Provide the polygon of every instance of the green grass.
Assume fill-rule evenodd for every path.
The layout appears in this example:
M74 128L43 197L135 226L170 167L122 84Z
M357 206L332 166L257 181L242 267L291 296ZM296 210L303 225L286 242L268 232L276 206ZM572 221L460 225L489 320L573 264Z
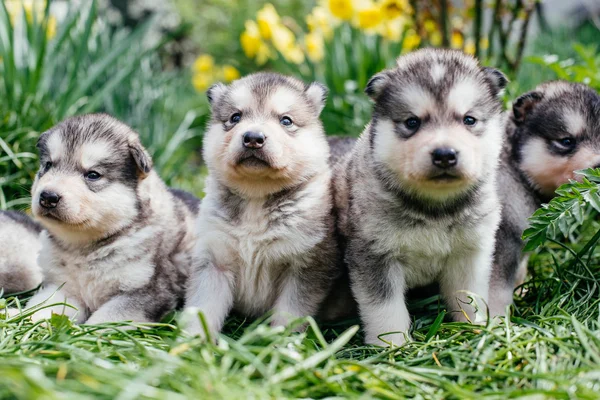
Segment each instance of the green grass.
M363 345L356 321L320 327L311 319L305 333L293 333L295 323L285 329L269 327L268 320L252 322L236 317L230 319L217 345L202 343L201 339L185 336L171 318L162 324L141 327L118 323L98 326L78 326L61 317L56 317L47 325L33 323L23 316L0 321L0 398L30 399L37 398L177 399L182 398L280 398L367 397L390 398L418 397L425 398L503 398L537 395L553 398L597 398L600 385L600 290L597 278L600 274L599 252L593 237L600 227L593 209L582 205L588 217L581 228L570 232L573 241L550 241L531 258L531 278L519 291L513 317L490 320L485 327L444 320L444 310L437 296L412 299L411 311L415 318L412 342L400 348L386 349ZM593 250L590 257L576 262L573 253L584 247ZM8 298L7 305L14 305L16 298Z

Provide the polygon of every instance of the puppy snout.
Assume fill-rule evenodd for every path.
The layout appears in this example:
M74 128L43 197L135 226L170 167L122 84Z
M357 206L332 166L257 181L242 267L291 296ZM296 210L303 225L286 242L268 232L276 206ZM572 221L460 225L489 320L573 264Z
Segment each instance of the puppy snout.
M40 199L39 202L41 206L48 209L55 208L56 208L61 198L57 193L47 191L43 191L40 195Z
M256 132L250 131L243 134L243 143L244 147L251 149L259 149L263 147L266 140L266 136L261 132Z
M445 169L453 167L457 164L458 160L458 153L452 148L436 148L432 153L432 162L436 167L440 168Z

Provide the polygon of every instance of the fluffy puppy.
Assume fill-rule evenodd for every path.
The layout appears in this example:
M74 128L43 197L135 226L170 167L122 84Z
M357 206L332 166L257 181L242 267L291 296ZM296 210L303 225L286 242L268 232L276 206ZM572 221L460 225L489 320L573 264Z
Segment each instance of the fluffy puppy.
M122 123L107 115L95 114L67 119L43 134L39 138L40 168L32 188L32 209L35 216L48 230L43 236L39 262L44 274L43 289L30 300L28 308L52 297L51 302L66 302L75 308L59 305L43 309L34 314L35 319L48 318L52 312L63 313L79 322L94 324L116 321L154 322L183 303L186 280L189 274L194 243L194 222L199 203L191 201L189 195L170 191L152 168L152 160L140 142L138 134Z
M499 179L500 196L503 207L501 224L498 230L493 274L490 291L490 312L495 315L504 315L507 306L512 303L514 287L523 282L526 273L527 257L522 255L522 233L528 226L527 218L543 203L548 202L560 185L576 178L574 171L587 168L600 167L600 96L592 89L582 84L555 81L545 83L519 97L513 104L513 109L509 112L506 130L508 139L503 149Z
M331 173L328 164L329 151L319 116L325 102L326 89L319 83L306 84L294 78L267 73L246 76L228 86L217 84L207 92L213 113L204 140L204 158L209 170L206 186L206 193L197 226L199 237L196 253L197 259L185 306L204 313L211 334L220 331L229 312L234 310L247 316L259 316L269 311L274 310L273 324L285 325L290 317L315 315L338 272L338 252L334 236L335 224L332 212ZM186 325L189 332L204 334L196 317Z
M25 214L11 211L0 211L0 290L7 294L22 292L36 288L42 281L42 274L37 262L37 257L41 247L40 236L42 228Z
M374 101L373 117L351 152L335 169L335 188L340 230L344 238L345 260L349 268L353 293L358 303L367 343L384 344L378 336L390 332L381 339L401 345L411 326L405 300L406 290L437 281L452 316L457 320L474 319L475 312L465 291L472 292L487 300L494 245L494 234L500 218L500 209L495 186L496 171L503 138L502 105L499 96L507 81L502 73L494 69L481 67L475 59L457 51L427 49L414 52L398 59L396 68L380 72L369 81L366 92Z

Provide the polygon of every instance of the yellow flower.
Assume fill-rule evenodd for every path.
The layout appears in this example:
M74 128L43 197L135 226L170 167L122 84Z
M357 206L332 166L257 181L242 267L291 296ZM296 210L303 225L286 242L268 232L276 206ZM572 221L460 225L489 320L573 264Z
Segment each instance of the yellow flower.
M330 11L334 16L342 20L349 20L352 18L354 10L353 9L352 0L328 0L328 3Z
M475 52L475 42L472 38L468 38L470 39L467 39L464 49L464 51L465 53L473 55Z
M372 6L358 11L358 24L359 28L364 29L372 29L376 27L381 23L383 18L382 13L380 8L376 6Z
M424 22L424 27L426 31L430 33L435 31L437 29L437 25L435 21L430 19L429 19Z
M265 64L271 57L271 49L263 42L261 42L261 44L258 49L256 55L256 59L255 57L256 64L260 66Z
M406 32L406 33L402 44L403 52L410 51L418 47L421 41L420 37L415 30L411 29Z
M331 38L333 31L333 22L330 17L327 11L322 7L318 6L314 7L310 14L306 18L306 22L310 32L321 32L326 39Z
M236 68L231 65L224 65L222 68L222 73L223 77L226 82L230 82L236 80L240 78L240 73Z
M196 73L208 73L213 71L214 65L214 59L211 55L205 54L201 54L203 55L198 56L194 62L192 66L192 70Z
M316 62L321 61L324 57L324 44L323 37L317 32L312 32L307 34L306 34L304 39L305 41L306 52L308 57L311 61Z
M207 90L213 82L213 78L211 75L203 73L199 73L194 75L192 79L192 83L195 89L200 92L203 92Z
M484 50L488 49L489 47L489 39L486 37L482 37L480 40L480 48Z
M47 21L46 34L48 39L53 39L56 34L57 28L56 30L57 25L57 21L55 20L57 19L50 15Z
M388 20L392 20L398 18L404 13L410 13L411 11L410 5L409 5L407 0L381 0L380 4L382 12L384 18Z
M434 46L440 46L442 42L442 36L440 32L439 31L436 31L432 32L429 38L430 43Z
M295 46L287 51L288 52L282 53L282 54L286 60L287 61L295 64L299 64L303 63L305 59L304 54L302 50L299 46Z
M277 12L275 8L271 3L267 3L262 9L258 11L257 16L257 21L260 33L262 37L266 40L272 39L273 32L275 26L280 25L280 17Z
M404 21L397 19L392 21L386 21L380 25L378 32L381 36L387 40L397 42L401 40L404 25Z
M244 52L247 57L252 59L257 56L262 45L265 45L262 41L258 26L255 21L248 20L245 24L245 31L241 34L240 39L241 45Z
M457 49L462 49L464 42L464 38L462 34L463 33L457 32L459 31L454 31L451 36L451 38L450 43L452 48Z
M286 61L298 64L302 63L304 60L304 55L301 49L296 43L296 39L292 31L288 28L279 24L273 32L272 42L276 50L283 56Z

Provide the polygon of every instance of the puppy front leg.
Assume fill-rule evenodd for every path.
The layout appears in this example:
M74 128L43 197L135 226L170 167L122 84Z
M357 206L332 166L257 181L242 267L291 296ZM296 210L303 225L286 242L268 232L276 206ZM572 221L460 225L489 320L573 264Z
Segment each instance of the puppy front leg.
M386 346L390 343L397 346L403 345L408 337L411 322L405 299L406 286L402 267L397 262L387 266L382 259L383 264L376 263L372 264L363 263L351 265L352 290L358 303L360 316L364 326L366 343L375 345Z
M41 309L30 316L34 322L51 318L52 314L58 314L66 316L78 323L85 321L86 315L85 308L78 300L68 296L58 285L49 284L45 286L28 301L25 311L30 309L45 302L48 304L59 303L66 303L72 306L72 307L65 305L57 305Z
M478 298L469 294L469 292L475 294L487 304L492 264L493 247L486 247L472 251L459 257L452 257L448 262L440 277L440 291L453 318L458 321L470 321L476 323L483 323L487 317L486 305L480 303Z
M281 292L273 308L274 314L271 325L276 326L287 326L292 319L303 317L316 315L317 311L327 292L326 289L321 288L323 282L316 282L309 276L308 271L292 271L283 284ZM295 329L299 332L304 327L300 326Z
M195 274L190 279L185 302L186 314L192 314L190 320L185 324L184 329L190 333L205 337L205 332L198 318L197 313L202 312L206 320L209 332L213 337L220 332L224 324L225 320L232 308L234 300L233 285L233 277L228 272L220 270L210 261L198 269Z

